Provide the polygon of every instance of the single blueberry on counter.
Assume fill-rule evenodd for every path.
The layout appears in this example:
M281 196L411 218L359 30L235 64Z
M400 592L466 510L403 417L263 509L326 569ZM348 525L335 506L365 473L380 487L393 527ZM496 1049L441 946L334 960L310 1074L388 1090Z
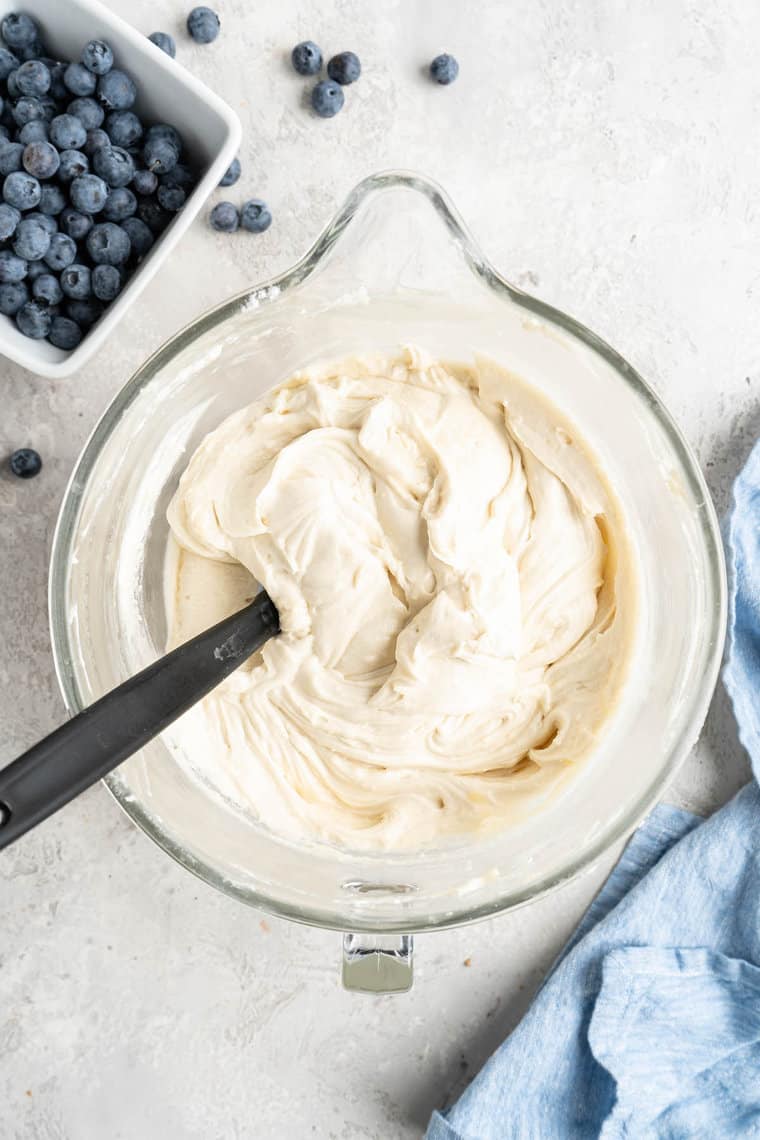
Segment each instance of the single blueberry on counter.
M0 253L0 283L4 284L9 283L16 283L22 281L27 275L28 269L27 262L9 250L2 250Z
M51 243L51 236L48 230L37 218L22 218L15 231L13 246L14 253L20 258L26 261L37 261L42 259L48 251Z
M0 285L0 313L9 316L13 316L29 299L29 291L25 282L14 282Z
M133 192L128 187L121 187L110 190L102 212L105 220L118 223L135 214L137 209L137 201Z
M74 264L77 254L77 245L71 237L63 233L58 232L50 238L50 244L44 259L47 265L55 271L61 271Z
M22 171L15 171L7 176L3 183L3 197L6 202L22 211L32 209L39 204L41 195L41 187L39 181L34 177Z
M102 76L111 70L114 60L112 49L107 43L101 40L92 40L86 44L81 55L81 62L88 71L98 76Z
M292 66L299 75L306 76L312 76L318 74L322 66L323 57L320 48L312 41L307 40L296 45L293 49L291 55Z
M67 149L60 152L60 164L58 174L59 181L64 184L84 175L89 172L89 162L87 156L78 149Z
M149 251L154 242L154 236L147 224L140 217L129 217L122 224L122 228L127 234L130 240L133 256L140 260Z
M135 165L131 156L123 147L109 145L97 149L92 156L92 165L95 173L111 187L124 187L131 182L135 169Z
M109 302L115 299L122 287L122 277L119 269L114 266L106 264L98 264L92 274L92 286L94 295L103 302Z
M150 34L148 38L151 42L166 54L172 58L176 58L176 45L174 39L170 34L158 31Z
M45 95L50 89L51 83L50 72L44 63L39 60L30 60L21 64L16 71L16 86L22 95L37 96Z
M265 202L259 199L251 199L243 204L240 215L240 224L246 230L253 233L261 233L268 229L272 221L271 213Z
M86 247L90 257L95 264L103 264L117 266L124 264L128 260L131 250L131 243L127 232L119 226L111 222L97 223L88 234L86 240Z
M54 117L50 124L49 130L51 142L60 149L81 149L85 144L87 137L87 130L81 119L73 114L66 113Z
M22 448L14 451L9 459L9 466L12 473L17 477L26 479L37 476L42 468L42 460L38 452L31 448Z
M66 206L63 210L60 216L61 230L76 241L82 240L87 234L92 227L93 221L90 215L81 212L77 210L72 206Z
M82 213L92 214L100 212L105 204L109 188L102 178L92 174L86 174L74 179L70 185L70 199L73 206Z
M135 144L142 138L144 130L142 123L135 113L128 110L109 113L104 125L105 130L110 137L112 143L117 146L126 148Z
M52 318L47 305L35 300L29 300L19 309L15 317L17 326L24 335L32 339L44 339L50 331Z
M74 96L81 97L91 96L95 92L98 82L98 77L79 62L73 62L68 64L64 72L63 81L66 87Z
M50 307L59 304L63 299L64 295L57 278L51 273L45 273L38 276L32 285L32 294L35 300L39 301L46 304Z
M113 69L98 80L97 89L98 98L107 111L127 110L133 106L137 95L137 89L131 77L121 70Z
M5 202L0 205L0 241L4 241L11 237L21 219L21 214L19 210Z
M349 85L358 80L361 74L361 65L358 56L349 50L335 55L329 61L327 65L327 73L330 79L343 86Z
M103 122L105 115L104 109L92 97L81 97L70 101L67 107L67 114L78 119L88 132L93 129L99 128Z
M144 169L137 169L133 175L132 186L135 192L143 196L152 194L156 191L158 184L158 178L154 172Z
M345 99L341 86L332 80L321 80L314 88L311 94L312 107L318 116L325 118L333 117L342 109Z
M430 74L432 79L437 83L443 85L449 85L455 81L459 73L459 65L456 59L451 55L447 53L443 53L434 58L430 65Z
M219 232L230 233L234 232L239 228L240 222L240 216L237 207L232 203L227 201L223 201L216 204L210 212L210 223L212 227Z
M81 342L82 332L78 324L70 318L61 316L54 316L48 337L51 344L63 350L69 351L75 348Z
M6 45L13 50L29 47L39 39L39 30L35 21L28 14L23 13L10 13L4 17L0 26L0 33Z
M239 158L235 157L223 176L218 185L221 187L227 187L234 184L239 180L241 173L241 166Z
M92 291L91 284L91 272L89 267L78 263L73 263L61 272L59 280L63 293L69 298L75 300L82 300L90 297Z
M22 164L28 173L38 179L43 180L52 178L58 170L60 163L60 157L57 149L52 143L45 141L27 143L22 154Z
M205 6L199 6L192 9L187 18L187 28L191 37L196 43L209 44L217 38L220 30L220 18L213 10Z

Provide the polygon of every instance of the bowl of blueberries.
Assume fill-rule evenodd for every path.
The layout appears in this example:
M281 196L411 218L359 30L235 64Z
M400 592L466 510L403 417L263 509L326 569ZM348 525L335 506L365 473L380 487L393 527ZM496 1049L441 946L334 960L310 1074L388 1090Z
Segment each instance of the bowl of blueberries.
M22 9L0 0L0 353L42 376L60 377L75 371L101 344L177 242L233 162L241 138L241 124L231 108L174 61L171 37L159 32L146 38L95 0L29 0Z

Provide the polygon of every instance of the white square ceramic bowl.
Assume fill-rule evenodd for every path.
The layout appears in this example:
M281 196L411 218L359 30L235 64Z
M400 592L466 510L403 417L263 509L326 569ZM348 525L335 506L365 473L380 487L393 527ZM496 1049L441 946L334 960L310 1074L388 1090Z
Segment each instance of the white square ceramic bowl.
M240 146L241 124L232 109L182 67L154 45L142 34L96 0L0 0L0 19L11 11L26 11L39 22L46 50L54 57L77 60L85 43L96 37L108 41L113 48L116 65L132 75L138 87L137 112L147 121L168 122L178 127L201 178L186 203L129 280L126 287L76 349L65 353L46 342L28 339L19 332L10 318L0 315L0 353L42 376L58 378L76 371L97 350L171 252L221 178Z

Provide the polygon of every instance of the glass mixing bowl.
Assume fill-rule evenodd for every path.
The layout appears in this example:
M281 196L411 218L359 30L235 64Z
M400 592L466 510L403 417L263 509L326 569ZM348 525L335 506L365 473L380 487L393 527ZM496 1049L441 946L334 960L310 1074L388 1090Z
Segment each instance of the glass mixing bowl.
M715 513L695 459L653 390L617 352L576 321L509 285L483 256L442 191L424 177L395 171L368 178L356 188L309 253L283 276L218 306L172 338L128 381L99 422L76 465L63 503L53 547L50 587L52 637L58 678L68 710L73 714L155 658L164 648L163 566L167 536L166 506L193 449L221 420L297 369L317 359L418 344L445 358L469 358L474 351L488 354L539 387L578 424L608 472L629 522L640 587L635 646L627 688L596 751L556 803L500 835L402 855L352 853L282 839L190 774L161 737L110 775L106 784L130 817L168 853L202 879L239 900L298 921L348 932L348 984L403 989L409 940L390 937L460 924L526 903L579 873L630 831L660 797L667 782L697 740L720 665L725 623L725 570ZM390 948L402 972L365 981L351 971Z

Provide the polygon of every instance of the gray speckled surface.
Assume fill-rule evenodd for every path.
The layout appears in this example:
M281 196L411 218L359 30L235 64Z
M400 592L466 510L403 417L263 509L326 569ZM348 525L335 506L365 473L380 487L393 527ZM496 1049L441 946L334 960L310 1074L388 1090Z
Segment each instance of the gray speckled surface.
M237 107L244 124L244 180L226 196L261 195L271 203L276 222L264 237L222 238L199 220L114 336L82 374L53 385L0 361L0 451L30 443L45 456L44 473L27 484L0 475L2 762L56 724L63 712L54 680L46 621L46 569L54 519L69 470L98 413L144 357L187 320L228 294L285 268L306 248L355 180L379 167L414 166L443 182L494 262L518 283L583 320L617 346L662 393L699 455L721 511L726 509L731 481L760 428L760 339L757 320L760 273L760 151L754 142L760 94L756 60L760 10L725 0L641 0L527 0L479 5L478 16L452 0L368 5L352 0L251 5L247 0L218 0L224 32L213 48L193 47L182 34L179 0L111 0L145 33L162 28L178 34L179 58ZM509 917L419 940L416 987L408 997L367 999L339 990L337 936L264 918L212 892L173 864L130 825L99 787L1 858L0 1134L7 1140L225 1140L229 1138L382 1140L419 1137L431 1109L462 1087L518 1017L612 860L561 892ZM671 799L703 812L725 800L749 775L723 693L717 693L701 742L671 789ZM285 51L308 35L329 51L356 48L366 71L336 121L316 122L303 107L304 84L287 69ZM437 89L423 80L420 67L440 49L457 53L462 74L455 88Z

